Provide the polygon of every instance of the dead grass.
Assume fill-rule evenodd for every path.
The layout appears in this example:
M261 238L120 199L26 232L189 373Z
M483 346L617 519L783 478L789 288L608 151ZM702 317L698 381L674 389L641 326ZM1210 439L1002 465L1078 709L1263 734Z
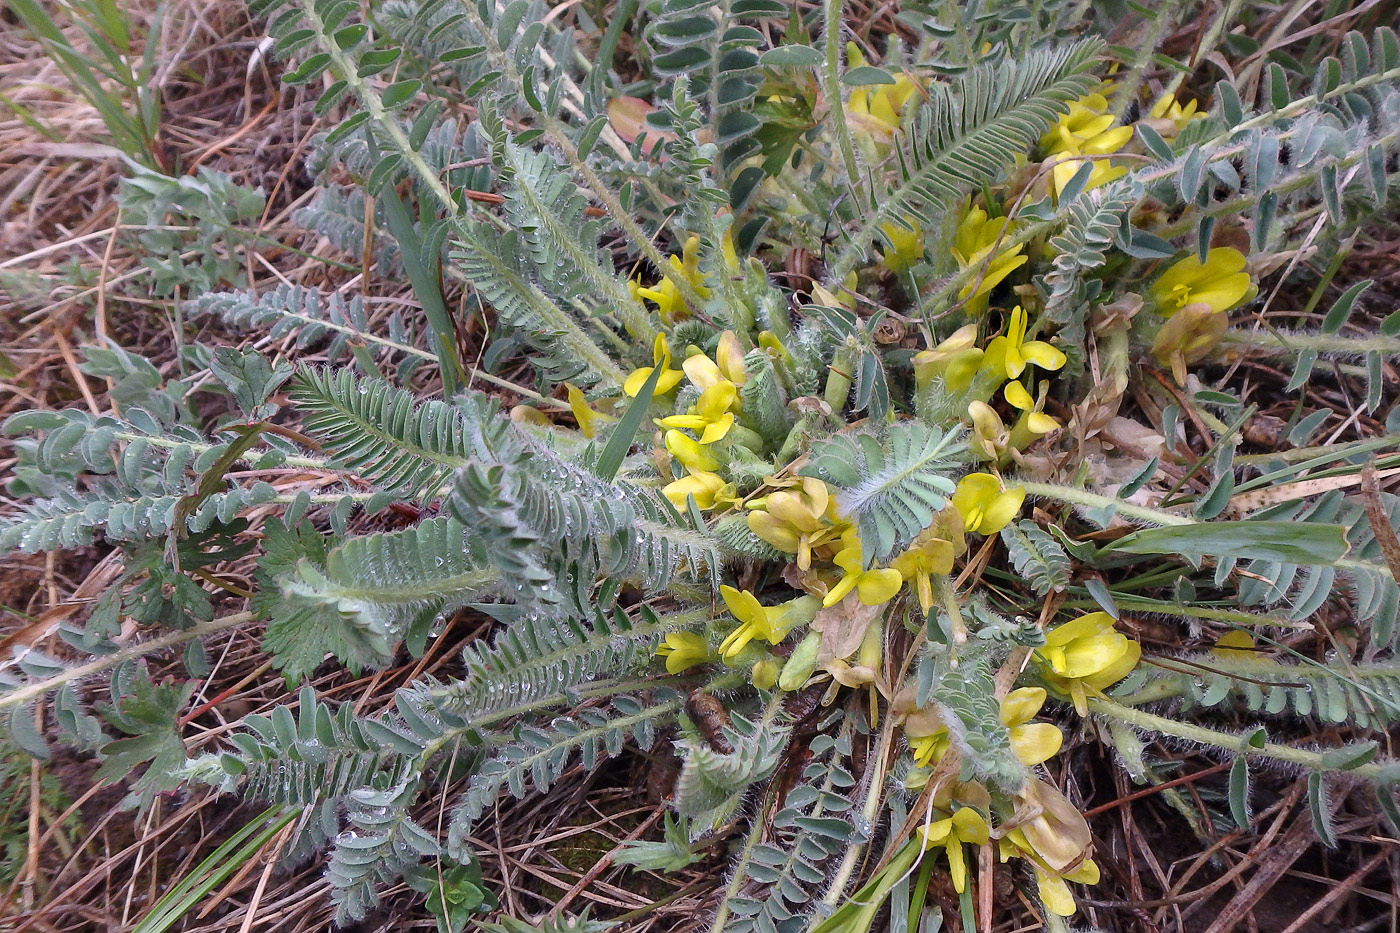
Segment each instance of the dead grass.
M1065 760L1061 783L1090 816L1105 880L1084 903L1088 921L1101 930L1125 933L1314 933L1400 929L1400 866L1395 839L1376 817L1364 789L1336 795L1341 847L1326 851L1312 835L1301 781L1290 775L1262 774L1255 783L1260 816L1251 834L1208 823L1192 828L1172 804L1178 794L1203 811L1222 812L1227 768L1196 749L1159 746L1150 751L1175 778L1143 790L1085 736ZM61 74L0 10L0 92L32 114L39 128L0 107L0 346L14 374L0 385L0 417L29 408L79 406L104 412L108 386L79 372L76 348L108 339L143 353L175 373L171 303L150 299L112 196L122 171L95 112L69 91ZM300 159L315 125L304 92L280 89L266 66L247 66L261 35L234 0L177 0L167 6L158 81L164 96L160 158L173 170L209 165L270 193L261 233L311 252L311 259L272 246L246 258L255 278L350 288L401 302L407 287L366 274L355 279L316 260L334 252L290 227L287 217L308 191ZM591 907L596 917L633 913L633 933L684 933L702 928L722 876L723 851L678 877L632 872L611 865L610 854L623 839L659 838L659 818L676 769L665 740L644 754L630 754L590 776L569 771L546 800L504 801L476 841L490 886L514 916ZM71 837L37 792L37 766L26 798L2 803L29 813L25 863L0 905L0 931L116 931L130 929L168 888L259 809L205 793L162 798L143 815L121 807L126 788L96 784L91 758L66 754L49 761L84 829ZM0 641L62 653L55 627L67 618L79 619L119 569L103 547L56 555L0 557ZM190 933L298 932L330 929L331 910L318 859L284 872L275 864L285 833L176 927ZM267 669L255 625L210 640L213 671L198 688L183 738L191 752L218 746L241 716L295 700L281 679ZM327 664L313 684L321 694L369 714L391 703L394 689L426 673L447 679L458 671L457 648L486 631L487 621L459 613L423 658L359 679ZM1330 409L1328 440L1383 435L1383 425L1359 412L1360 387L1341 372L1320 372L1304 391L1305 406ZM1237 389L1262 405L1249 437L1256 452L1279 443L1271 417L1288 418L1297 402L1280 391L1287 375L1255 361L1236 368ZM1400 238L1393 229L1361 241L1340 282L1370 275L1388 295L1400 297ZM413 893L400 886L363 925L364 930L431 930L434 924ZM998 865L999 933L1037 929ZM855 33L863 38L896 28L892 5L853 5ZM1349 632L1340 617L1335 628L1293 646L1320 657ZM285 490L331 485L331 476L280 473L268 479ZM1142 638L1166 651L1179 644L1180 632L1144 620ZM450 786L418 815L423 826L440 826ZM251 585L247 562L221 567L220 576L241 588ZM1138 416L1155 420L1162 393L1137 393ZM1268 313L1295 316L1301 302L1283 294ZM1322 17L1310 9L1278 41L1285 42ZM1195 26L1178 31L1169 48L1188 54ZM132 4L137 21L149 22L153 3ZM206 329L199 338L217 344L234 338ZM152 668L178 668L178 659L155 657ZM1192 434L1187 443L1198 454L1210 439ZM0 477L14 462L0 446ZM1323 39L1353 24L1333 20Z

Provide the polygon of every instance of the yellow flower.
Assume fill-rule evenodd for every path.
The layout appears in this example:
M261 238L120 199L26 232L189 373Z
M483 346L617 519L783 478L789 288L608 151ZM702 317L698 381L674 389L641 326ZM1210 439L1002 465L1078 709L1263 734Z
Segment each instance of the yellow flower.
M974 400L968 404L968 416L971 421L973 430L970 445L973 451L980 460L999 462L1005 457L1010 446L1009 431L998 413L988 404L979 400Z
M572 384L565 383L569 406L584 437L591 439L597 435L600 424L615 421L613 417L602 414L590 406L583 392Z
M1109 111L1109 103L1102 93L1093 93L1070 103L1068 112L1042 137L1041 144L1048 157L1059 160L1052 170L1052 182L1056 196L1060 194L1079 169L1081 161L1074 157L1105 155L1119 151L1133 137L1132 127L1114 127L1115 118ZM1086 191L1126 174L1127 168L1112 165L1108 159L1093 159Z
M691 473L711 472L717 469L721 463L702 444L679 430L673 429L667 431L664 437L665 446L669 453Z
M834 503L825 484L819 479L804 476L798 489L781 490L749 505L755 510L748 517L749 528L757 536L780 551L797 555L796 564L804 571L811 569L812 549L833 542L840 537L844 524L834 520Z
M905 74L896 75L894 84L864 85L852 90L847 106L847 113L853 116L852 122L860 129L873 136L887 139L899 126L901 113L906 103L919 89L917 84ZM851 41L846 46L849 65L855 67L865 64L864 56Z
M1050 723L1035 723L1029 722L1044 705L1047 695L1042 687L1024 687L1012 691L1001 701L999 718L1002 724L1008 727L1012 749L1020 761L1029 767L1042 763L1055 755L1062 745L1063 736L1059 728Z
M1056 690L1071 697L1077 711L1082 715L1087 715L1087 695L1101 695L1102 690L1116 683L1133 670L1142 655L1137 642L1114 630L1114 621L1106 612L1095 612L1060 626L1047 633L1046 644L1034 651L1044 679Z
M899 571L892 568L864 570L862 549L860 541L846 546L836 554L833 561L843 572L842 578L827 592L822 604L828 607L834 605L854 590L860 602L868 606L879 606L893 598L898 592L903 583L903 579Z
M1061 874L1046 870L1032 860L1032 866L1041 899L1047 909L1058 916L1066 917L1073 916L1078 908L1066 881L1090 885L1099 883L1101 875L1099 868L1092 858L1086 858L1075 867Z
M906 227L894 222L883 224L880 229L888 242L888 247L883 256L884 264L892 271L898 273L912 266L924 257L923 230L913 219L905 218Z
M1202 118L1206 115L1198 110L1198 102L1192 98L1184 108L1170 92L1157 99L1150 110L1150 118L1157 125L1164 136L1173 136L1180 133L1193 120Z
M1244 255L1233 247L1218 247L1209 249L1204 264L1195 253L1171 265L1154 284L1149 293L1159 313L1169 316L1191 304L1205 304L1218 313L1227 311L1244 299L1251 287L1252 281L1248 273L1242 271L1246 263Z
M656 655L665 658L667 673L677 674L691 667L708 662L714 658L710 652L704 638L699 634L684 632L674 632L667 635L664 642L657 648Z
M735 487L713 472L699 471L665 485L662 491L668 500L679 510L684 511L687 507L687 497L693 496L699 509L708 510L721 506L732 506L738 503Z
M719 649L722 656L727 659L735 657L753 639L758 638L775 645L782 641L793 628L811 622L819 605L815 597L805 596L771 607L763 607L752 593L722 584L720 589L725 605L741 625L722 642Z
M1004 389L1004 396L1009 405L1023 412L1010 433L1008 441L1010 446L1016 450L1024 450L1038 438L1060 428L1060 424L1054 417L1044 414L1043 410L1049 386L1043 382L1037 397L1033 399L1021 382L1010 382Z
M1216 348L1228 327L1228 315L1203 302L1190 304L1175 313L1165 322L1156 335L1151 351L1154 358L1163 365L1169 367L1177 384L1185 386L1188 366L1205 358Z
M1043 688L1031 687L1011 691L1001 702L999 719L1008 729L1012 751L1023 764L1030 767L1046 761L1059 751L1064 738L1058 727L1050 723L1030 723L1043 705L1047 694ZM905 731L916 765L922 768L940 760L951 745L950 733L935 710L920 710L906 720Z
M1024 244L1009 247L1004 244L1015 231L1015 227L1007 218L992 218L980 207L971 207L958 224L951 252L960 269L980 268L991 255L990 263L982 274L980 282L970 282L959 291L959 299L966 299L965 310L972 315L980 314L987 306L987 294L1014 271L1028 261L1028 257L1023 254ZM999 240L1003 243L1000 249L992 256Z
M689 356L682 364L682 369L693 384L702 391L726 382L738 387L743 386L748 379L744 364L744 353L736 335L731 331L724 331L719 340L716 353L716 362L698 351Z
M1043 384L1039 398L1033 398L1021 382L1010 382L1004 389L1004 397L1011 406L1023 412L1030 432L1036 435L1046 434L1060 427L1059 421L1043 413L1047 385Z
M928 826L920 828L925 850L943 845L949 861L950 875L956 892L962 894L966 889L968 873L963 846L968 843L979 846L987 844L991 832L986 820L977 810L970 807L962 807L948 817L935 821Z
M962 516L956 509L950 508L938 513L933 524L918 535L906 550L891 562L891 568L899 572L905 582L909 583L917 595L923 612L927 614L933 605L932 575L945 576L951 572L955 557L965 550Z
M686 414L669 416L655 421L663 428L693 430L701 433L699 444L713 444L727 435L735 420L730 410L738 398L737 387L726 379L702 391L697 401Z
M995 476L985 473L973 473L965 476L960 480L951 498L952 505L961 513L966 531L988 535L997 533L1015 517L1024 502L1025 492L1024 488L1004 489L1000 480Z
M678 279L686 281L700 298L709 298L710 291L704 286L698 267L698 250L700 245L698 236L692 235L684 243L681 256L672 255L668 258L671 272L663 277L655 286L645 287L628 283L635 296L648 299L657 304L659 312L663 318L674 321L687 316L688 312L676 281Z
M637 369L630 373L624 383L624 391L628 397L635 397L642 388L656 367L660 367L662 371L653 394L659 396L673 390L684 376L683 371L671 368L672 356L664 334L658 334L654 340L653 351L654 366Z
M977 324L969 324L960 328L935 347L916 354L913 360L916 384L920 389L941 376L948 389L954 392L961 392L970 387L983 361L985 351L975 346L977 338Z
M1025 339L1028 324L1026 312L1018 305L1012 310L1006 335L993 338L987 345L982 364L983 368L1005 373L1006 378L1013 379L1019 378L1028 365L1032 364L1046 371L1059 370L1067 361L1065 354L1047 342Z
M945 728L928 735L915 737L908 736L914 763L919 767L926 767L932 763L940 761L952 743L949 734Z
M1034 813L1033 817L1007 829L998 844L1000 859L1004 862L1013 857L1020 857L1030 862L1035 873L1041 897L1047 908L1057 915L1070 917L1077 909L1066 881L1093 884L1099 880L1099 869L1090 856L1092 846L1090 831L1081 813L1061 793L1042 781L1032 780L1016 797L1016 811Z

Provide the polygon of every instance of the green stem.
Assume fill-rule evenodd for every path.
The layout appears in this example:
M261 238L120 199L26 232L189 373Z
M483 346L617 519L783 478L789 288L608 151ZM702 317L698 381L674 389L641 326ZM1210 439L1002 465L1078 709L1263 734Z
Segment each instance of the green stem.
M1241 736L1187 723L1126 706L1106 698L1089 697L1089 706L1092 713L1140 729L1226 750L1233 754L1265 759L1313 771L1336 771L1323 764L1323 753L1268 742L1259 748L1251 747ZM1345 773L1374 781L1381 776L1383 765L1373 762L1350 769Z
M564 132L558 121L543 115L547 138L561 150L570 166L584 179L593 193L630 241L653 265L661 275L671 268L669 263L612 192L587 162L579 157L577 149ZM704 301L686 278L678 276L672 279L684 301L694 314L703 311Z
M358 73L358 68L328 33L315 2L302 0L301 7L305 21L311 26L321 47L330 57L338 76L344 80L417 178L443 210L457 235L469 244L475 244L478 238L466 221L466 217L438 176L411 145L403 130ZM480 246L474 246L477 252L497 267L498 274L512 282L512 286L542 320L544 327L557 333L606 385L620 385L625 377L620 368L579 326L572 317L531 284L523 281L490 250ZM509 66L509 74L515 74L514 66L496 45L494 32L482 23L474 5L466 4L464 8L497 57Z
M1028 496L1049 499L1087 508L1097 508L1114 507L1119 515L1152 524L1164 526L1182 526L1196 524L1192 519L1171 513L1136 505L1116 498L1090 492L1082 489L1022 480L1019 485L1024 488Z
M823 88L850 184L855 187L860 181L859 168L850 131L845 118L840 81L840 38L842 18L842 0L824 0L824 30L825 58L822 74Z
M85 664L69 668L54 676L32 683L0 696L0 710L23 705L68 683L86 678L128 661L134 660L149 654L254 621L255 615L251 612L241 612L197 624L191 628L171 632L125 648Z
M1312 349L1320 353L1337 353L1351 355L1362 355L1374 352L1387 356L1400 355L1400 337L1375 336L1354 338L1336 334L1305 334L1294 332L1275 332L1273 341L1258 334L1238 331L1226 332L1221 341L1223 345L1246 348L1254 355L1289 355Z
M713 921L709 928L709 933L722 933L729 918L729 905L743 887L750 879L743 871L735 870L725 889ZM738 866L744 866L750 861L756 848L768 830L767 822L762 819L754 819L741 848L733 863Z
M1204 210L1190 212L1174 223L1155 229L1153 233L1166 239L1172 239L1197 229L1201 217L1235 217L1254 208L1266 192L1282 196L1314 186L1323 166L1332 166L1340 171L1361 163L1366 158L1365 150L1335 159L1316 162L1306 170L1276 183L1261 191L1251 191L1215 204ZM1389 151L1400 138L1400 132L1393 132L1374 141ZM1223 151L1211 153L1209 161L1218 161L1234 156L1234 146L1229 153ZM1280 139L1290 139L1294 133L1280 134Z
M893 717L887 717L877 745L869 754L870 768L868 776L866 797L862 815L868 824L873 825L877 818L883 801L883 790L889 749L894 737ZM841 899L850 880L868 845L863 843L848 848L839 867L833 876L823 902L833 909ZM814 925L818 924L821 918L814 919Z

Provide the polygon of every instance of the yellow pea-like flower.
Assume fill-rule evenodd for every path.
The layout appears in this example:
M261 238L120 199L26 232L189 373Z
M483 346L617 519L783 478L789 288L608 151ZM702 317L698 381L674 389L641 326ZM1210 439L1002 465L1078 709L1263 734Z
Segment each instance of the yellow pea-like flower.
M952 505L961 513L966 531L988 535L997 533L1011 521L1020 510L1025 498L1025 488L1004 489L1001 481L995 476L985 473L974 473L964 476L959 482L951 498Z
M1205 263L1194 253L1170 266L1157 280L1149 291L1159 313L1170 316L1192 304L1203 304L1218 312L1228 311L1243 300L1249 292L1253 283L1249 274L1243 271L1247 260L1240 251L1230 247L1217 247L1209 249Z
M662 644L657 648L656 655L665 659L667 673L678 674L691 667L702 664L714 659L703 637L698 634L685 632L674 632L668 634Z
M1087 696L1101 695L1103 690L1127 676L1136 666L1141 656L1141 649L1137 642L1115 630L1113 618L1104 612L1094 612L1059 626L1047 633L1045 645L1035 650L1034 655L1045 681L1058 691L1070 697L1080 715L1087 715Z

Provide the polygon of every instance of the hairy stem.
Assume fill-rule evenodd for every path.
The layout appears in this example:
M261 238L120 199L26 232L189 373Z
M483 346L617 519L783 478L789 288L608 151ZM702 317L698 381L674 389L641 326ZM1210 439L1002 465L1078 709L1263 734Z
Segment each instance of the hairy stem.
M840 83L840 40L842 17L842 0L824 0L824 28L825 59L822 71L823 89L845 166L849 183L853 186L860 182L859 168L850 131L845 116Z
M1247 332L1231 331L1224 335L1221 342L1226 345L1244 348L1252 355L1289 355L1312 349L1320 353L1337 353L1351 355L1362 355L1375 352L1388 356L1400 355L1400 337L1388 337L1379 335L1364 337L1349 337L1338 334L1308 334L1282 331L1276 332L1270 337Z
M1140 729L1222 749L1236 755L1265 759L1314 771L1336 771L1324 765L1322 753L1274 743L1265 743L1260 749L1247 744L1244 737L1193 724L1186 723L1123 705L1106 698L1090 697L1088 706L1093 714ZM1374 781L1381 776L1383 764L1372 762L1347 770L1349 774Z
M1053 500L1087 508L1097 508L1114 507L1119 515L1152 524L1164 526L1180 526L1196 524L1192 519L1172 513L1140 506L1115 498L1095 493L1082 489L1038 482L1023 481L1018 484L1024 488L1028 496Z
M64 685L110 669L124 662L134 660L149 654L254 621L255 615L251 612L240 612L201 623L186 629L171 632L125 648L82 665L67 669L52 677L28 684L0 697L0 710L22 705Z

